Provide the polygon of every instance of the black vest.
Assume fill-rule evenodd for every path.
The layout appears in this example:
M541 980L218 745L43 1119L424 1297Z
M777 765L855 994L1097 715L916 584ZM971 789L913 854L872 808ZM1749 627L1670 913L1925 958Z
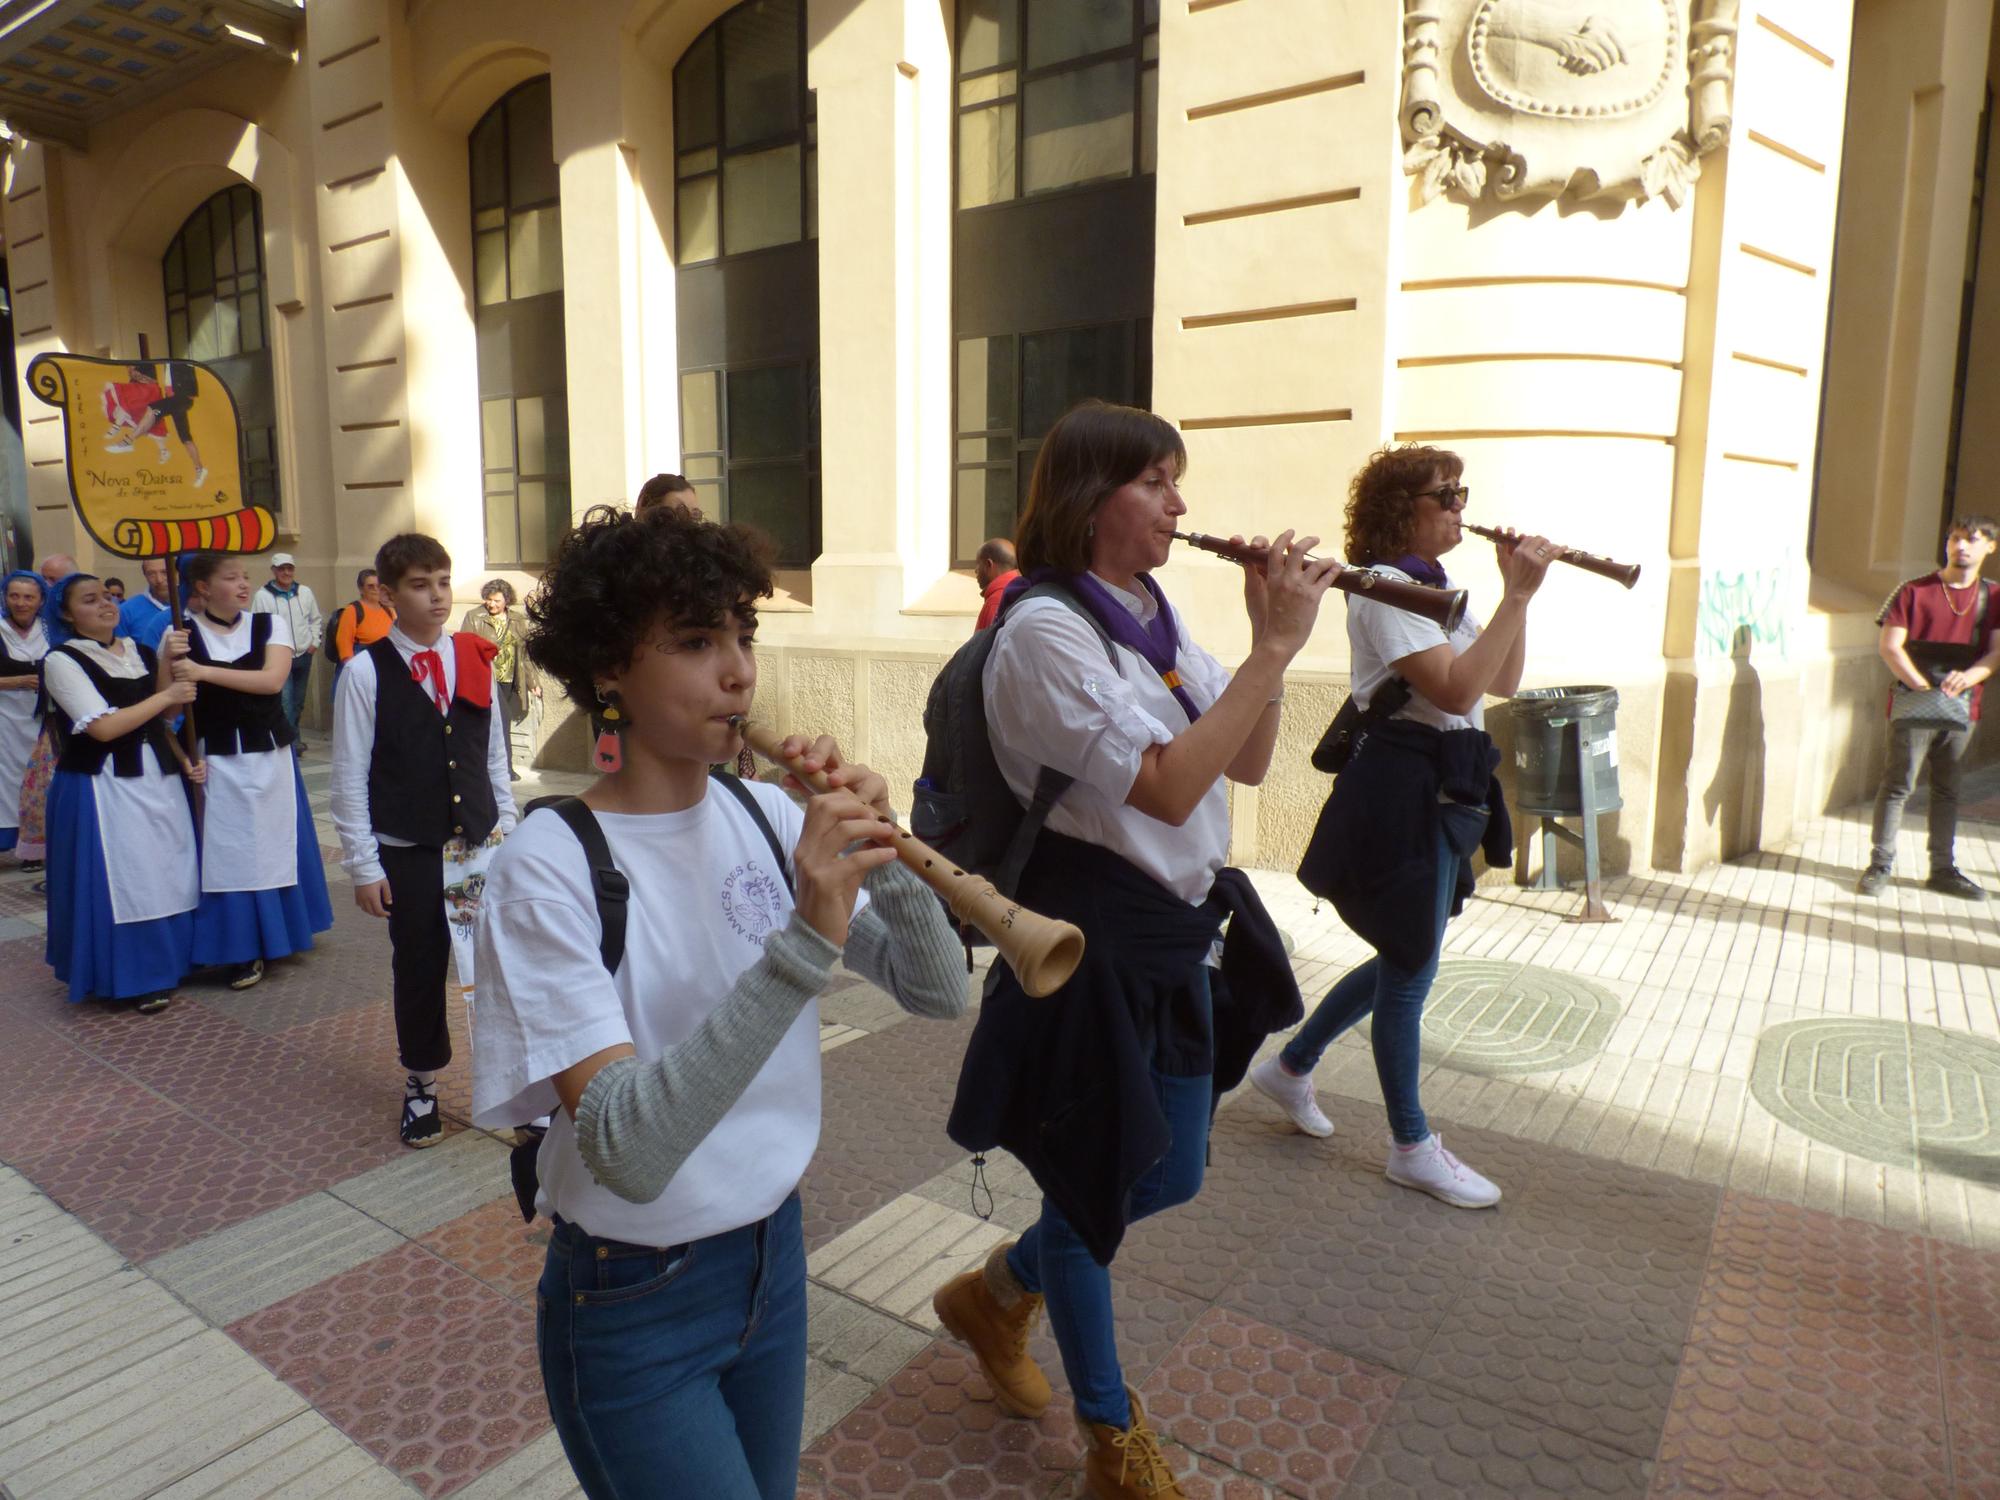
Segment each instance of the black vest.
M41 662L14 655L10 645L12 638L6 631L0 629L0 677L35 677L38 683L32 712L38 720L47 713L46 685L41 676Z
M487 766L493 709L474 705L455 691L448 715L439 714L428 683L418 683L394 643L386 637L365 648L376 671L376 724L367 783L373 830L421 846L439 848L458 835L475 844L483 842L498 823L498 809ZM433 647L441 654L457 650L449 632Z
M280 693L253 694L203 681L196 689L196 722L206 754L216 756L265 752L291 745L295 735L284 713ZM268 614L250 614L251 642L248 654L231 662L218 662L210 655L199 628L189 623L189 656L197 663L253 672L263 668L274 617Z
M76 729L74 722L51 696L47 719L59 745L57 769L87 775L97 775L109 759L115 775L128 778L144 775L143 748L149 744L162 770L172 770L176 764L166 743L168 728L158 716L115 740L100 741ZM80 665L93 685L113 711L137 706L156 692L157 659L152 649L128 640L127 647L137 651L146 670L142 677L116 679L68 643L54 649Z

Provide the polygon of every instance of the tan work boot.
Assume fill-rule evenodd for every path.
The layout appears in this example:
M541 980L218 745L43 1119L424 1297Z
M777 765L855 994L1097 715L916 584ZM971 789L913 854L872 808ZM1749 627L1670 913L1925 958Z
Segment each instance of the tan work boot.
M1078 1415L1078 1425L1086 1447L1085 1492L1092 1500L1186 1500L1167 1461L1158 1439L1146 1421L1138 1394L1128 1386L1127 1392L1131 1410L1131 1426L1122 1429L1089 1421Z
M945 1329L971 1349L993 1388L998 1403L1011 1414L1029 1418L1039 1417L1053 1398L1049 1382L1028 1352L1028 1342L1043 1305L1043 1297L1025 1291L1006 1264L1005 1255L1012 1242L994 1249L985 1264L951 1279L933 1295L933 1308Z

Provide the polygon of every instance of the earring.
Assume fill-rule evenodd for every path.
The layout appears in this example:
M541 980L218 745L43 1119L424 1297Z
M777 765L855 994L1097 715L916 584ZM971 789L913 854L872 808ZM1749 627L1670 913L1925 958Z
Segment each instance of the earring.
M1089 521L1086 525L1086 539L1094 539L1094 521Z
M615 700L615 694L609 696L600 689L597 695L599 708L593 715L597 732L592 761L597 770L605 774L616 773L622 768L622 731L626 721Z

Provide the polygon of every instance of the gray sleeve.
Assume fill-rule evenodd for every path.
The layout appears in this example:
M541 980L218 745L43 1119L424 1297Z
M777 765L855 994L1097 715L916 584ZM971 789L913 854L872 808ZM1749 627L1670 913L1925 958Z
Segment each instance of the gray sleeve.
M767 939L763 957L750 967L690 1037L653 1062L623 1057L600 1070L586 1087L575 1115L576 1135L583 1162L598 1183L629 1202L646 1203L658 1198L682 1165L730 1109L825 982L839 951L795 912L787 926Z
M872 901L851 923L844 956L848 968L888 992L908 1012L935 1020L961 1017L968 1008L969 984L964 945L950 924L936 895L908 866L896 861L869 873L865 882Z

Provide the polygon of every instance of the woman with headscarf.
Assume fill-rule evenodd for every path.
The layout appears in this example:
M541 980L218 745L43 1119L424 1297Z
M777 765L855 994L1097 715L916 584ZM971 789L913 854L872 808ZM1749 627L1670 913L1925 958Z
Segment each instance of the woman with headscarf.
M163 1010L188 970L199 887L195 834L188 797L177 779L166 721L196 697L194 682L172 680L172 663L187 647L177 635L157 658L150 648L115 635L119 609L97 577L77 572L51 586L42 614L51 646L43 665L51 737L57 746L57 764L48 795L49 852L47 960L73 1000L135 1001L142 1013ZM190 780L206 780L199 762L188 769Z
M39 617L47 589L39 574L19 569L7 575L4 586L4 614L0 614L0 850L16 848L19 836L19 795L40 730L40 664L48 649L47 631Z

